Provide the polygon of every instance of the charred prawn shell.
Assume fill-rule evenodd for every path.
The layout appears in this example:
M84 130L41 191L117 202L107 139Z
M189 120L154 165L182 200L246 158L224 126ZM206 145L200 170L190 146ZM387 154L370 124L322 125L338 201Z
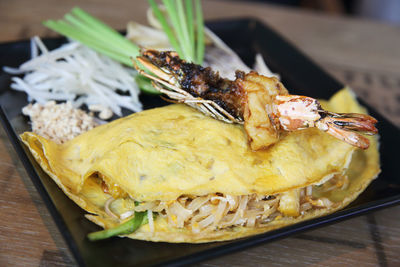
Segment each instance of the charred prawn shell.
M212 101L225 110L235 118L243 118L243 109L244 105L243 101L245 92L243 88L235 81L231 81L220 77L218 73L213 71L210 67L205 68L199 65L188 63L179 58L177 54L173 52L160 52L152 50L143 53L143 57L150 61L159 68L167 71L174 76L175 82L177 82L181 88L193 96ZM245 73L237 70L236 75L237 79L240 79L244 77Z
M142 65L150 71L153 75L147 73L136 65L139 73L153 80L155 88L166 95L173 101L187 104L217 119L230 123L243 123L252 150L264 149L279 141L280 133L284 131L294 131L314 127L359 148L365 149L369 147L369 140L361 134L372 135L377 133L376 124L377 120L367 114L341 113L335 113L324 110L316 99L307 96L291 95L279 80L273 77L266 77L254 72L245 73L240 71L236 71L236 79L232 81L219 76L218 72L213 72L211 68L205 68L199 65L186 62L178 57L177 52L161 52L154 50L145 50L137 59Z

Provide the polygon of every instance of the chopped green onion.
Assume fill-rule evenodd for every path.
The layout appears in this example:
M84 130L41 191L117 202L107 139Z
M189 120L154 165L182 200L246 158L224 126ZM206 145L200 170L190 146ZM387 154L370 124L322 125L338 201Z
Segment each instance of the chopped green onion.
M142 224L147 223L144 219L147 212L135 212L135 214L133 218L122 224L114 228L107 229L100 231L95 232L88 234L88 236L89 240L93 241L100 240L108 238L119 235L125 235L130 234L137 230Z

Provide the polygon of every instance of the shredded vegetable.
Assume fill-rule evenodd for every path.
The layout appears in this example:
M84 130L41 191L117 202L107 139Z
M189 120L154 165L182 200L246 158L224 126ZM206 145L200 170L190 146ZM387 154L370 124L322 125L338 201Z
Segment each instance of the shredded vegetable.
M234 226L257 227L262 227L272 221L278 216L298 216L302 214L307 210L313 208L328 208L335 204L326 198L316 198L312 196L312 186L310 186L273 195L259 195L255 194L234 196L221 194L213 194L194 197L182 196L174 201L159 201L143 202L133 208L135 212L147 212L148 222L151 230L154 226L149 216L156 214L164 218L171 227L180 228L188 228L194 233L198 234ZM331 183L336 183L336 188L340 187L341 183L337 179Z
M70 101L75 108L85 104L91 109L109 116L113 113L122 116L122 107L137 112L143 109L138 97L139 93L139 89L133 78L138 74L133 70L125 67L111 59L96 52L77 42L71 42L49 52L38 36L32 39L32 51L33 58L23 64L17 69L9 68L5 67L4 70L14 74L26 74L23 78L17 77L13 77L11 87L16 90L27 92L29 101L34 100L39 103L43 104L50 100L65 100ZM106 112L107 109L113 112Z
M138 46L131 42L122 35L101 21L78 7L74 7L71 12L66 14L62 20L48 20L42 23L49 28L67 37L77 41L89 47L102 54L130 67L134 66L131 61L139 55L140 50ZM158 94L158 91L149 84L139 89L148 93Z

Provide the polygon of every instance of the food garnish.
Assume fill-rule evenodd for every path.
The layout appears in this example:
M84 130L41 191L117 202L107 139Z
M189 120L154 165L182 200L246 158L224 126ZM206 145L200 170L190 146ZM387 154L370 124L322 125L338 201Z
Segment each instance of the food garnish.
M94 108L93 111L109 110L112 112L105 112L102 119L109 119L113 113L122 117L122 108L136 112L142 110L142 105L139 100L138 96L140 91L134 80L137 72L129 68L124 67L119 63L77 42L70 42L65 44L60 47L50 51L37 36L31 39L32 59L26 62L16 69L12 68L5 68L5 71L15 74L25 74L24 78L16 77L11 77L12 82L11 87L16 90L27 92L28 97L28 101L35 101L43 105L48 101L55 100L60 101L62 100L71 102L73 106L77 108L85 104L89 109Z
M134 217L116 227L107 229L105 230L94 232L88 234L88 239L92 241L95 241L109 238L114 236L123 235L127 235L132 233L140 227L143 223L147 212L134 212Z
M154 75L148 74L136 64L138 71L143 75L153 80L155 88L166 95L174 101L187 104L215 118L226 122L243 124L248 136L249 142L253 150L264 149L278 142L282 131L294 131L314 127L359 148L365 149L369 148L369 139L360 134L373 135L377 133L375 126L377 120L367 114L343 113L335 113L324 110L318 101L310 97L295 95L290 95L282 83L274 77L266 77L254 72L246 73L238 71L234 81L222 78L210 69L192 63L188 63L180 58L176 52L161 52L154 50L143 51L137 59L142 65Z
M77 136L94 128L99 124L94 117L79 109L74 108L70 102L62 103L58 104L54 101L50 101L42 105L38 103L28 105L22 109L23 114L30 117L32 127L32 131L59 144L61 144L72 139Z
M132 67L131 59L139 55L139 47L127 39L122 35L90 14L75 6L62 20L49 20L44 22L44 25L57 32L65 36L75 40L127 66ZM195 9L196 17L193 16L193 6L192 1L186 1L185 7L182 1L163 1L169 14L169 18L173 25L173 29L169 26L169 22L162 14L155 1L149 1L156 15L160 20L168 36L170 41L174 48L181 52L181 56L189 61L202 62L204 55L204 25L201 8L200 1L195 1L196 8ZM145 84L143 78L140 83L145 86L141 87L144 92L153 93L159 93L153 88Z
M77 41L96 51L117 61L129 67L132 67L131 58L137 56L139 52L139 47L127 39L115 30L93 16L78 7L74 7L71 11L64 16L64 20L48 20L42 23L53 30L67 37ZM149 93L157 93L157 91L147 85L140 90Z
M106 55L115 60L128 66L131 66L130 58L139 54L139 47L128 40L122 35L107 25L88 13L78 7L74 7L69 14L68 12L64 17L64 19L58 20L48 20L42 23L46 26L61 34L77 41L93 49L98 52Z
M197 64L202 64L203 60L205 47L204 38L204 25L201 7L200 0L195 0L195 8L193 8L192 0L186 0L184 6L183 1L174 1L164 0L162 1L165 7L168 18L166 17L157 5L155 0L149 0L150 5L156 17L161 24L164 31L167 35L171 44L179 55L182 58L190 62L193 62Z
M234 79L236 70L241 70L248 73L251 70L233 50L228 46L214 33L208 28L204 26L205 44L205 52L203 62L201 65L205 67L210 67L214 70L219 72L222 78ZM141 47L148 49L153 49L167 51L175 50L170 43L169 39L162 26L152 10L150 8L147 13L147 20L150 26L143 25L133 21L128 22L127 27L127 32L126 37L133 42ZM272 72L267 66L261 54L257 53L255 57L255 63L252 68L252 69L265 76L271 77L272 76L278 77L278 75Z

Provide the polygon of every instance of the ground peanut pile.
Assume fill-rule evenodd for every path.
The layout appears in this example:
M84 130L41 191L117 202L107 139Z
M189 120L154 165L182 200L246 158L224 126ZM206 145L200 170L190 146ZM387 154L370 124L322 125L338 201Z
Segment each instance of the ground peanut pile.
M54 101L50 101L42 105L37 103L28 105L22 109L23 115L29 116L32 123L32 131L39 135L52 140L59 144L63 143L79 135L80 134L92 129L98 125L93 116L91 116L82 110L73 108L70 102L58 104Z

